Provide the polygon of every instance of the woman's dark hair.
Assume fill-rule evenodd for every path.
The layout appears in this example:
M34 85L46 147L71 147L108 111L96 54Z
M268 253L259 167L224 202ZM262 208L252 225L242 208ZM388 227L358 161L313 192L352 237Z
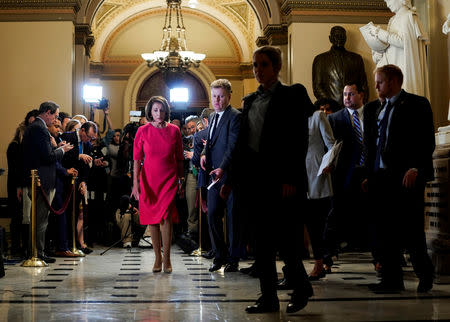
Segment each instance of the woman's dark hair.
M327 104L329 105L331 110L333 113L339 110L340 108L339 104L333 99L329 98L321 98L314 103L315 109L315 110L319 110L321 105L322 106Z
M152 96L146 105L145 110L145 115L147 120L149 121L153 121L153 119L151 115L151 110L154 103L157 102L161 104L166 113L164 120L164 121L168 122L170 118L170 106L168 102L164 97L160 96Z
M29 123L29 119L32 117L36 118L40 113L39 114L39 110L35 109L34 109L30 111L26 114L24 121L25 126L27 126L31 123Z

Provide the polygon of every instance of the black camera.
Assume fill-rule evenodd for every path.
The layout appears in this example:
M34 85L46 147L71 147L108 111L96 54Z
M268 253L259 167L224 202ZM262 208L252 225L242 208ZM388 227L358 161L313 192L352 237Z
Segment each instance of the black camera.
M98 109L104 110L108 108L109 106L109 100L103 97L99 102L98 107Z

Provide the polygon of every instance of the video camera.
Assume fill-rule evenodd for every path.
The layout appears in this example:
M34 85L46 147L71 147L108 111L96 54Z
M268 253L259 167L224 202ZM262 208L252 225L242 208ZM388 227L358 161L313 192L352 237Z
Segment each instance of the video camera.
M103 98L99 100L98 107L96 108L103 110L107 109L109 106L109 100L103 97Z

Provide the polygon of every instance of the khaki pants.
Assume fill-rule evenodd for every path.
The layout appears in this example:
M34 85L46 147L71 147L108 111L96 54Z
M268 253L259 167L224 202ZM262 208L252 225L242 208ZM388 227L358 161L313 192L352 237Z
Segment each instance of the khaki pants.
M123 243L130 242L132 242L133 238L132 229L131 224L132 226L131 219L132 215L128 212L122 215L121 216L120 211L119 209L116 213L116 222L121 231L121 239L123 239ZM133 221L137 224L139 224L139 215L137 212L133 214Z

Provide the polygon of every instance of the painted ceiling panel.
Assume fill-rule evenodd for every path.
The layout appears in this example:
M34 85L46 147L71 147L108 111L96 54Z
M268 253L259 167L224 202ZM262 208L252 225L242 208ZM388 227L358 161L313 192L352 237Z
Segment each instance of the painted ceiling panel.
M164 21L162 16L152 16L133 23L121 30L115 37L106 56L110 58L128 56L138 56L144 52L152 52L160 48L162 36L162 29ZM186 30L187 46L189 50L205 53L208 58L235 58L232 46L227 38L223 36L219 30L211 25L194 17L184 16L184 23Z

